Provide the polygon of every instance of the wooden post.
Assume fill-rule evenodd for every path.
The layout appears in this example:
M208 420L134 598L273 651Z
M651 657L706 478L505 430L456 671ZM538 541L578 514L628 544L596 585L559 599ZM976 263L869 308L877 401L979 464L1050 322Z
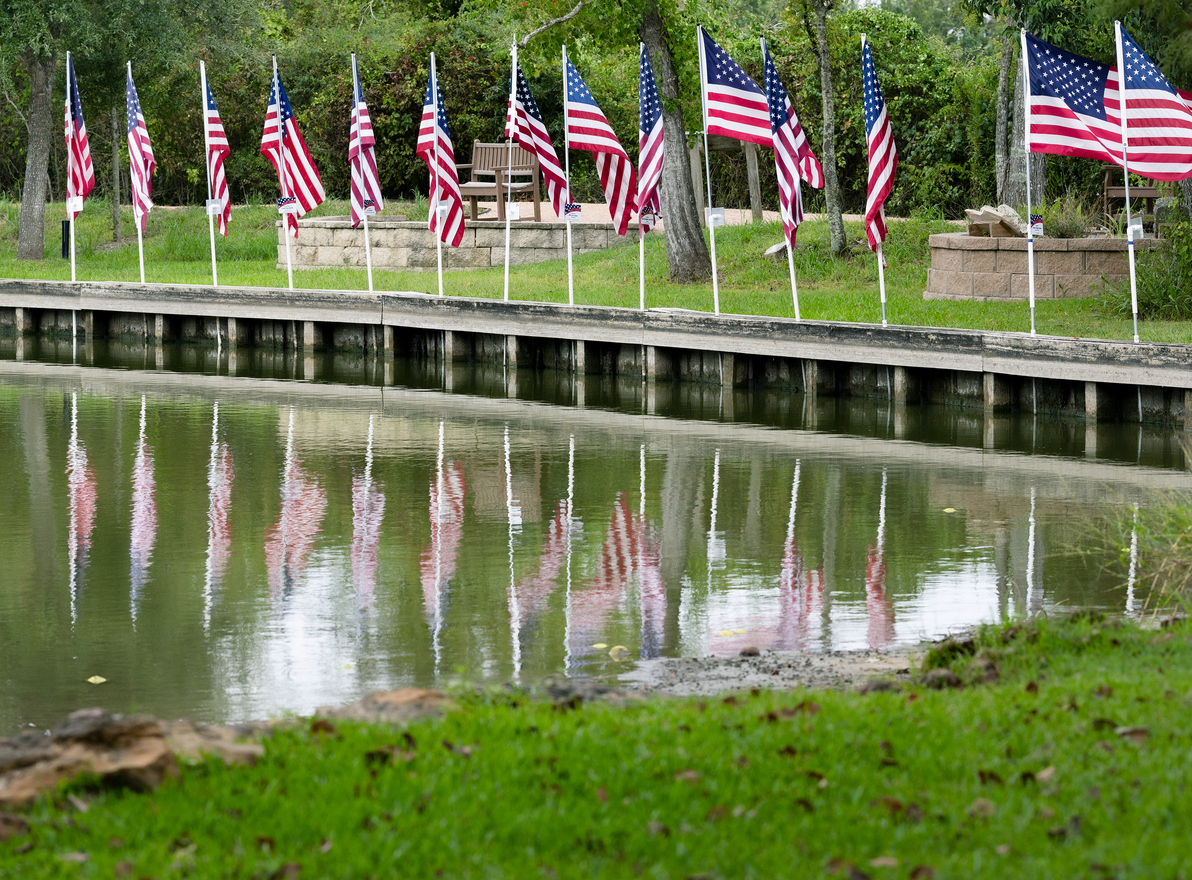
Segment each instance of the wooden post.
M752 223L763 223L762 199L758 164L758 146L750 142L744 142L743 145L746 161L748 187L752 212Z
M573 365L577 380L581 380L586 374L586 348L584 340L574 340L574 352Z

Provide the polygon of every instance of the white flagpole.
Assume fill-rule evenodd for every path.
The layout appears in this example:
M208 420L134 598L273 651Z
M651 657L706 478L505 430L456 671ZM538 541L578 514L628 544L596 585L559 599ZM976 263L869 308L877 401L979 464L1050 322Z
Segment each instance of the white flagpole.
M440 190L438 179L440 173L439 158L438 109L438 94L437 73L435 56L432 51L430 58L430 68L434 121L433 135L434 139L433 153L434 163L434 171L431 175L431 210L435 225L438 285L438 294L443 297L442 238L442 227L443 219L439 214L439 194Z
M1030 313L1031 335L1036 335L1035 308L1035 284L1033 226L1031 218L1030 146L1031 140L1030 90L1028 54L1025 28L1020 30L1021 54L1020 64L1023 76L1024 98L1024 142L1026 177L1027 221L1028 284Z
M282 131L283 122L281 108L281 94L277 64L276 55L272 55L273 73L273 91L277 101L278 114L277 129L277 151L281 184L281 196L285 199L288 195L288 183L286 171L286 157ZM285 244L287 268L288 286L290 290L294 290L291 251L288 229L288 218L283 211L282 220L283 237Z
M140 283L145 285L145 273L143 247L143 239L141 226L143 222L135 216L135 209L134 211L134 220L137 230L138 247L140 278ZM126 64L127 75L130 81L132 80L131 63L129 60ZM130 155L130 160L135 161Z
M788 266L791 281L792 295L795 317L797 321L801 320L797 289L796 277L793 259L793 243L786 233L786 219L793 211L793 207L788 210L787 216L782 217L787 248ZM793 183L795 190L793 197L796 201L792 204L801 204L801 182L797 173L795 173ZM767 53L766 41L764 37L760 39L763 61Z
M567 68L567 54L565 44L562 49L563 85L565 177L567 181L567 196L564 200L564 215L563 219L565 224L568 274L568 305L574 305L573 266L572 255L572 239L571 222L568 216L568 202L571 196L569 187L570 177L569 152L569 80Z
M515 584L514 551L515 514L513 501L509 430L506 424L504 435L506 494L508 525L508 553L510 577L510 620L512 648L513 675L515 683L520 679L521 663L520 624L520 608Z
M371 255L370 239L366 206L362 204L362 209L368 290L371 294L374 290ZM362 94L359 84L359 80L356 55L353 51L351 58L353 81L353 102L356 102L357 94ZM361 182L361 197L363 202L365 198L363 167L360 172ZM432 72L434 68L434 57L432 52L431 58ZM440 271L440 295L442 292L441 269ZM355 111L358 119L359 109L357 105ZM436 163L437 161L437 139L436 141Z
M879 294L882 312L882 327L887 326L886 296L884 273L884 265L883 242L879 241L877 246L876 253L879 275ZM863 55L867 42L867 35L862 33L861 38L862 53ZM884 220L884 205L882 209L882 215Z
M565 674L569 674L571 663L571 620L572 548L574 512L574 489L575 441L573 433L569 439L569 449L566 508L566 584L564 632Z
M1122 140L1122 159L1125 193L1125 202L1127 218L1127 235L1134 336L1134 342L1139 343L1138 322L1138 306L1136 280L1134 236L1130 203L1129 183L1126 90L1126 71L1123 58L1123 48L1120 21L1115 21L1116 55L1119 74L1119 99Z
M67 202L67 211L69 223L70 241L71 278L72 283L76 282L75 220L75 215L68 197ZM72 81L68 75L67 90L67 102L73 104ZM71 52L67 51L67 68L69 72L73 72L71 61ZM74 331L75 314L72 309L72 331ZM68 175L71 161L68 153Z
M643 206L639 203L638 210L639 236L639 309L645 311L645 285L644 256L644 238L645 230L642 221L642 216ZM644 52L644 42L639 42L639 67L642 53ZM639 119L641 110L639 100Z
M213 286L218 286L215 244L214 216L211 212L212 208L211 202L216 198L213 188L210 160L210 143L207 119L207 95L208 89L204 61L200 60L201 99L203 116L205 161L207 181L207 213L209 221L209 231L213 282ZM218 322L217 324L217 346L218 342Z
M444 458L444 420L440 419L436 480L435 533L434 543L436 572L435 581L434 616L432 638L436 677L439 671L441 660L441 647L440 636L442 620L441 611L442 598L441 594L442 576L442 515L445 487Z
M510 211L511 207L511 188L509 184L512 172L513 138L516 127L515 109L517 90L517 45L515 34L511 49L511 91L507 118L508 154L508 167L506 179L506 190L505 194L506 206L504 285L504 300L509 301L509 278L511 223ZM499 193L498 199L502 197Z
M708 110L705 84L707 80L706 65L702 26L697 26L697 37L701 78L701 95L705 165L708 196L708 226L710 234L710 252L712 268L712 278L714 309L715 315L720 313L719 303L715 233L715 224L713 214L707 129L708 125Z

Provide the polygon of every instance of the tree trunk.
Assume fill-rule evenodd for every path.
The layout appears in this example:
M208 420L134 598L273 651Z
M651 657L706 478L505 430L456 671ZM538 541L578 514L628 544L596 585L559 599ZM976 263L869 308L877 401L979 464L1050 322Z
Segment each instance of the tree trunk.
M805 19L813 50L816 54L820 73L823 116L823 137L821 157L825 180L825 203L830 232L831 253L838 256L844 254L847 246L841 210L836 155L834 94L831 71L827 30L827 15L833 4L833 0L810 0L814 13L814 28Z
M55 116L52 106L52 94L53 78L56 66L56 53L52 51L48 56L39 56L31 52L22 54L21 59L30 77L30 103L28 115L28 143L24 184L22 190L20 221L16 258L24 260L43 259L45 246L45 212L48 184L48 171Z
M1026 104L1022 79L1022 68L1020 63L1015 80L1013 111L1013 131L1006 176L1005 195L1004 203L1016 208L1025 208L1027 197L1026 183L1025 122ZM1031 203L1033 209L1043 203L1046 166L1045 154L1031 153L1030 158Z
M1010 89L1010 79L1013 68L1013 41L1008 33L1003 44L999 70L996 105L995 148L996 202L999 205L1005 203L1006 191L1006 177L1008 162L1007 156Z
M112 133L112 148L111 191L110 198L113 234L113 242L119 243L121 239L121 186L120 153L121 134L126 120L125 114L119 106L114 104L111 109Z
M1190 220L1192 220L1192 178L1185 178L1179 182L1182 199L1184 208Z
M711 277L711 263L708 248L703 235L700 209L696 206L687 147L685 126L678 80L671 51L666 39L665 26L656 5L652 4L642 19L641 38L650 56L663 106L664 143L665 155L660 184L660 195L671 280L683 283L707 280Z

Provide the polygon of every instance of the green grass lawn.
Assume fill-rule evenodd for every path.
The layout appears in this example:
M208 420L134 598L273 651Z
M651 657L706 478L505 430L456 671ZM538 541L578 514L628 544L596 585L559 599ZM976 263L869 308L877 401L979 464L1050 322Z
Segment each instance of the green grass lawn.
M254 768L199 763L149 796L73 786L25 811L33 830L0 844L0 877L390 877L497 878L567 877L768 878L839 876L855 878L1178 878L1189 873L1188 817L1192 815L1192 628L1182 622L1160 632L1085 619L986 629L968 653L936 650L926 664L948 664L969 682L995 668L1000 681L940 692L917 687L885 693L761 692L705 701L656 699L619 707L602 703L558 704L503 691L459 696L460 711L400 729L344 723L324 732L301 723L266 740L266 757ZM89 802L87 813L78 813L67 795Z
M916 219L893 223L885 249L889 322L894 324L1028 332L1029 312L1025 304L924 301L928 263L927 235L955 229L942 221ZM876 258L865 248L861 224L847 224L852 248L846 259L829 256L827 223L813 221L801 225L795 259L802 317L809 319L868 322L881 321ZM794 317L787 263L762 256L765 249L782 239L779 223L722 228L717 234L722 313ZM198 208L154 210L145 237L146 279L150 282L209 284L211 279L207 220ZM286 270L276 268L276 210L260 205L234 208L229 238L216 241L222 285L285 287ZM77 272L79 280L139 281L138 257L131 208L124 208L125 241L112 245L110 213L103 201L89 202L77 225ZM628 245L574 258L576 303L636 308L638 304L638 252L631 240ZM1095 299L1039 300L1036 315L1038 333L1086 338L1133 339L1131 320L1108 316ZM69 279L69 263L61 258L58 223L65 214L59 204L49 207L45 262L16 261L15 252L19 207L11 202L0 205L0 277ZM647 306L713 310L711 284L681 285L669 283L664 237L655 234L646 239ZM566 302L566 262L557 260L511 268L511 297L526 301ZM503 296L503 269L449 272L443 281L446 294L490 298ZM295 271L295 286L317 289L367 289L366 272L352 268ZM435 273L376 271L373 283L378 290L438 292ZM1140 335L1147 341L1192 342L1192 321L1144 322ZM315 211L316 216L347 215L346 202L328 202ZM425 205L392 205L390 212L425 217Z

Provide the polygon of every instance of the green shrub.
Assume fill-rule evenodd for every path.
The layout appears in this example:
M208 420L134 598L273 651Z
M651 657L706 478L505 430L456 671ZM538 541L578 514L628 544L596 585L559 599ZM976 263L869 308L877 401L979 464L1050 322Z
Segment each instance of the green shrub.
M1093 215L1080 198L1070 193L1041 208L1044 226L1044 234L1048 237L1064 239L1086 237L1092 224Z
M1142 318L1169 320L1186 320L1192 318L1192 225L1184 221L1170 229L1161 248L1142 252L1137 255L1136 278L1139 314ZM1129 278L1108 288L1101 300L1103 311L1110 315L1128 316L1132 314Z

